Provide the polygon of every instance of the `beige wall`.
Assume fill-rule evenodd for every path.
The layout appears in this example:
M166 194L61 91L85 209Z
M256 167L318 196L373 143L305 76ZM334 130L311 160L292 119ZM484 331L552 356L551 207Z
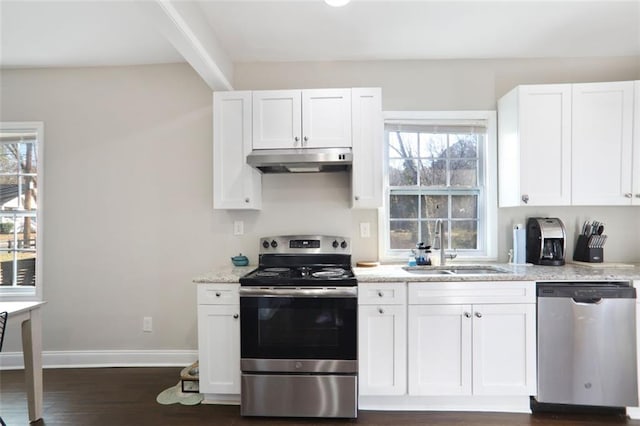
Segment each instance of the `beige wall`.
M44 277L44 350L53 350L196 349L195 287L190 279L215 267L229 264L229 257L242 251L256 262L259 236L288 233L325 233L352 236L354 259L375 259L377 254L377 210L354 211L349 208L350 182L347 174L295 175L267 175L263 181L263 210L259 212L212 211L211 91L187 64L130 67L67 69L3 70L0 75L0 121L44 121L45 129ZM608 60L419 61L334 63L238 64L235 79L237 89L382 86L385 110L450 109L495 109L495 99L518 83L640 79L638 58ZM506 260L511 225L529 215L561 216L572 234L578 222L588 218L606 221L610 237L606 253L610 260L640 260L640 208L516 208L500 210L500 256ZM371 222L372 238L360 239L357 231L359 222ZM154 333L142 333L142 316L153 316ZM245 236L232 236L233 220L245 221ZM17 336L9 336L5 351L17 350Z

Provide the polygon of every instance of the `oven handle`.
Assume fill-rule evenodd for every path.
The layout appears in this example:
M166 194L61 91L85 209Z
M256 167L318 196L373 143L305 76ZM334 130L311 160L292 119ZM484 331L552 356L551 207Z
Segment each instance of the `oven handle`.
M239 290L240 297L248 297L252 296L267 297L310 297L329 298L333 297L348 298L357 298L357 287L325 288L310 288L306 289L298 288L259 288L241 287Z

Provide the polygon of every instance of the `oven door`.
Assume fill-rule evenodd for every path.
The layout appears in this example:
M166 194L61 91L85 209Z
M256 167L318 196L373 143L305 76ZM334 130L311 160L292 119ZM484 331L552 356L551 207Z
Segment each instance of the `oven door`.
M357 361L357 287L300 289L296 288L260 288L242 287L240 291L241 331L241 357L245 366L259 364L267 360L275 362L267 370L279 369L291 371L286 366L288 360L294 365L293 372L304 368L304 364L313 365L305 360L321 360L325 363L329 363L333 360ZM251 370L266 370L252 366Z

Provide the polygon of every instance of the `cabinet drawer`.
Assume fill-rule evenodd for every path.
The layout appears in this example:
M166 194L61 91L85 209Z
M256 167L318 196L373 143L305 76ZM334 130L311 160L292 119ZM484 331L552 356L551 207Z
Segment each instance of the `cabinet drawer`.
M402 282L396 282L392 283L358 283L358 303L362 305L397 304L406 304L406 283Z
M484 303L535 303L535 282L521 281L477 282L467 281L463 282L441 282L409 283L408 300L409 305L432 304L461 304Z
M224 305L235 305L239 304L239 284L219 283L221 284L199 284L197 290L197 303L207 305L217 305L215 304Z

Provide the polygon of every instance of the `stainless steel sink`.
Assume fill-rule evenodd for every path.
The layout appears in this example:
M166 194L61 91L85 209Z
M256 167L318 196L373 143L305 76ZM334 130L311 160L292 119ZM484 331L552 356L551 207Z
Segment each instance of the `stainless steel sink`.
M406 267L402 269L404 269L408 272L415 274L426 275L452 275L455 273L451 271L446 269L432 269L418 268Z
M436 267L431 267L427 266L423 267L403 267L404 270L412 274L425 275L492 275L509 273L509 271L497 267L482 265L450 265L452 266Z

